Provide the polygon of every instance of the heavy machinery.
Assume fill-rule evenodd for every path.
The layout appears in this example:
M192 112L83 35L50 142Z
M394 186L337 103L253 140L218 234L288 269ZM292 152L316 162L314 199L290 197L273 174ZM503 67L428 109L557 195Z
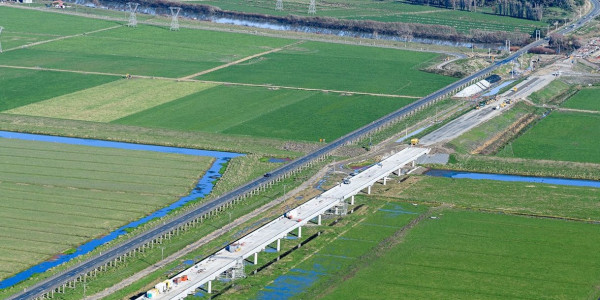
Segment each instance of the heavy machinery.
M412 138L411 141L411 145L415 145L419 144L419 139L417 138Z

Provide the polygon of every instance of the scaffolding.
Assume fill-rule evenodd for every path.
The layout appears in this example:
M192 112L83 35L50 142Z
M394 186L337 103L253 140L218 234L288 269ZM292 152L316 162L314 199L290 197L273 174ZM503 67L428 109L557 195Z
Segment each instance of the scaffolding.
M172 17L170 29L172 31L177 31L179 30L179 26L178 17L181 10L181 8L179 7L169 7L171 14Z
M246 277L245 270L245 265L244 261L241 257L236 260L236 265L231 268L225 271L219 275L219 278L227 280L234 280L241 279Z
M341 202L324 212L325 215L334 215L343 216L347 215L348 209L348 203L341 201Z

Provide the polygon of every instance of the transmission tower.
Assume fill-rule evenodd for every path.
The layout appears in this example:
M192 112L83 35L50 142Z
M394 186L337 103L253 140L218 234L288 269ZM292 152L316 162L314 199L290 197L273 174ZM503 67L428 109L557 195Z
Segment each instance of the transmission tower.
M314 15L315 13L316 15L316 0L310 0L310 2L308 10L308 14Z
M277 0L276 3L276 10L282 11L283 9L283 4L282 0Z
M127 25L127 26L132 27L136 27L137 25L136 11L138 7L139 4L137 3L129 2L127 3L130 14L129 15L129 21Z
M181 8L179 7L169 7L170 11L171 11L172 19L171 23L170 30L174 31L179 29L178 15L179 15Z
M0 27L0 36L2 32L3 28L4 29L1 25ZM0 53L2 53L2 49L1 42L0 43Z

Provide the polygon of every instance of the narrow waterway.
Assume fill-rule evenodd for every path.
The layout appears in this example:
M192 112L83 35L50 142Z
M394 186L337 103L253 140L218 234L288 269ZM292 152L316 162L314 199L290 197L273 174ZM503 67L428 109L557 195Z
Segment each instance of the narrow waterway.
M239 153L214 151L172 147L97 140L43 135L0 131L0 138L16 139L67 144L110 148L125 149L136 151L150 151L166 153L174 153L188 155L214 157L215 161L206 172L199 180L194 189L186 196L182 197L175 202L147 216L123 226L108 234L100 238L92 240L78 247L74 253L58 255L50 260L41 263L4 280L0 281L0 289L7 288L12 286L29 278L36 273L42 273L52 268L62 264L82 255L86 254L126 233L131 229L155 219L165 216L171 211L180 207L187 203L204 197L211 192L216 182L221 176L219 172L224 165L232 158L244 155Z
M437 177L441 177L461 179L463 178L481 180L492 180L512 182L525 182L549 184L555 185L578 186L600 188L600 181L575 179L571 179L550 177L539 177L515 175L484 173L467 172L450 170L433 169L426 172L425 175Z

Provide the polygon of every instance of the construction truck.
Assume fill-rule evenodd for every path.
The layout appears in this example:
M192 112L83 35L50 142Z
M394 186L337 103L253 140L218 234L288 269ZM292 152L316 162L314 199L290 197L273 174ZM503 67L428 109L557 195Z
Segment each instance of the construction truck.
M417 138L412 138L411 141L411 145L415 145L419 144L419 139Z

